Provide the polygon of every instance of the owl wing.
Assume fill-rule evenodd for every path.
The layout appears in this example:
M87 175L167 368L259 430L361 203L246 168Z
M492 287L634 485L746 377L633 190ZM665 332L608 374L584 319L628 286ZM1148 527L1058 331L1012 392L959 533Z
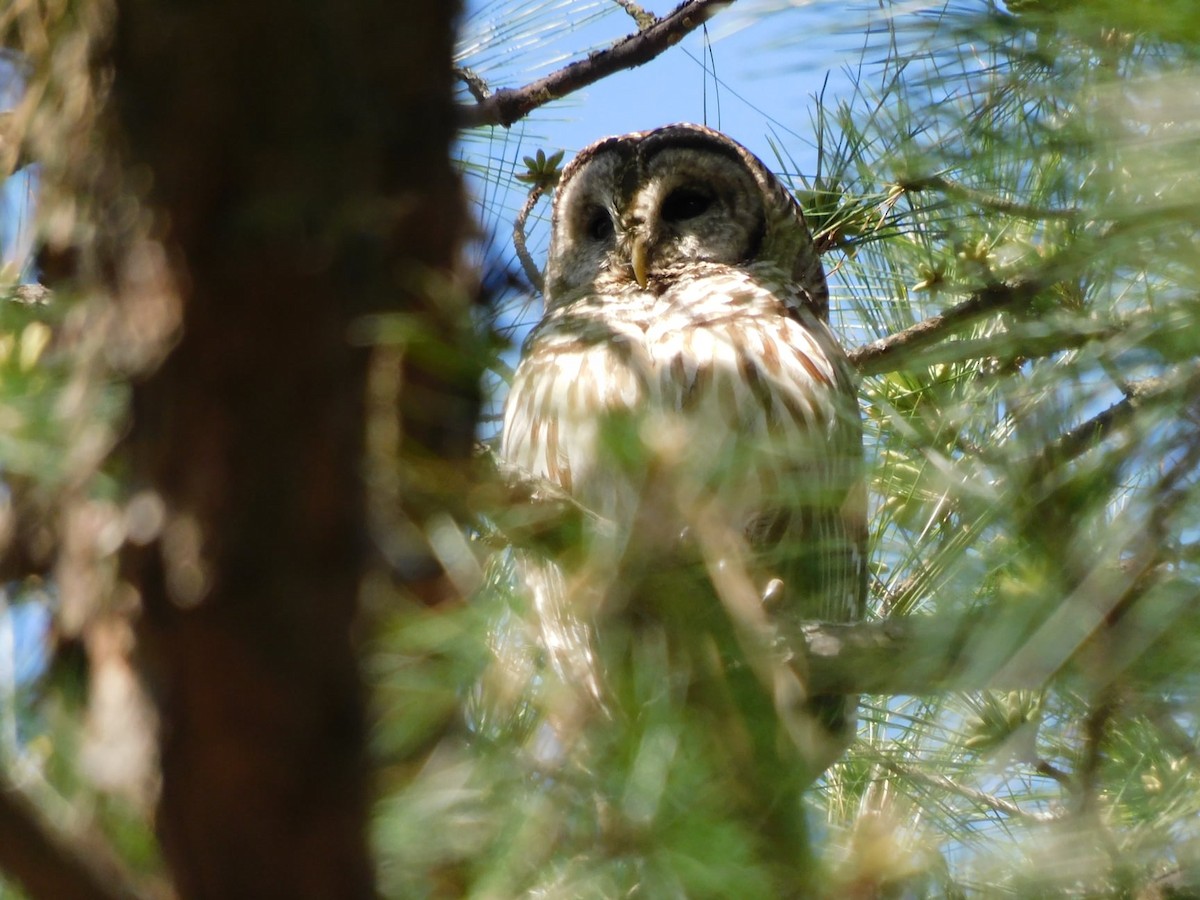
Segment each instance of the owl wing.
M840 346L819 316L780 281L735 271L682 284L665 298L680 309L674 322L669 315L650 334L652 353L662 385L662 404L686 421L688 451L681 478L697 486L697 507L710 498L730 525L741 530L754 556L760 586L772 577L782 580L787 602L778 605L778 611L797 620L851 621L863 616L865 597L865 492L862 480L862 429L853 374Z
M806 423L820 443L806 441L803 452L811 455L787 463L775 474L776 482L795 482L775 495L783 502L777 506L768 501L747 526L747 539L765 571L783 580L786 602L780 604L786 615L832 622L859 621L865 614L867 583L867 558L866 491L863 476L862 428L853 374L843 352L822 321L793 310L788 317L799 324L808 339L792 350L809 364L791 370L791 391L822 394L826 402L810 404L823 414L816 422ZM767 341L786 341L792 329L782 328L763 338ZM828 370L816 363L814 350L828 363ZM762 365L753 355L747 366ZM760 389L757 403L766 405ZM827 379L813 374L828 371ZM774 352L786 355L781 347Z

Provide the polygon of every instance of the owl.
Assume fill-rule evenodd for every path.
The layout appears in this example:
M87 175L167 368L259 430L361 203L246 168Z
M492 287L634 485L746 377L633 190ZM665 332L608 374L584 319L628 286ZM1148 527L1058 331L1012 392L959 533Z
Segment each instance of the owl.
M604 621L640 602L630 583L691 547L733 618L765 625L771 634L785 636L802 620L851 621L863 616L866 584L864 487L861 480L862 436L854 375L827 324L828 291L820 259L798 203L758 158L722 133L690 123L602 139L583 150L563 171L554 198L543 317L528 338L506 402L499 454L510 465L561 487L607 524L587 534L573 561L550 565L526 559L520 569L547 653L564 679L603 694ZM806 698L823 728L843 734L854 718L844 698Z

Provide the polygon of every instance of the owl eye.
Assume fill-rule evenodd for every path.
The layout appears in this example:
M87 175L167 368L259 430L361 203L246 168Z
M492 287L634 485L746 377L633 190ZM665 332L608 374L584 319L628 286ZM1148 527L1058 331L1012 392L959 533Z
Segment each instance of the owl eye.
M663 204L661 214L663 220L669 223L675 223L685 221L699 216L710 208L714 199L711 194L699 189L691 187L683 187L670 192Z
M587 219L586 232L594 241L605 241L614 234L614 225L612 219L607 210L597 207L591 211Z

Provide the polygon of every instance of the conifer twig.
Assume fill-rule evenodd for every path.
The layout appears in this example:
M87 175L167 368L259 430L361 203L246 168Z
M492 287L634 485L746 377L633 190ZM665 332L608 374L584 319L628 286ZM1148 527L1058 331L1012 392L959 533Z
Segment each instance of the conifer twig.
M536 184L531 187L528 195L514 222L513 233L513 244L524 273L530 282L539 293L543 292L544 287L542 274L533 260L527 248L526 235L526 224L529 217L544 192L543 185Z
M903 330L867 344L848 354L849 360L864 376L898 369L896 357L906 353L911 353L935 343L985 316L1029 302L1034 296L1047 286L1042 280L1021 280L1012 282L989 285L977 291L969 298L943 313L932 316Z
M992 195L946 178L940 175L902 181L898 186L907 192L919 192L925 190L937 190L949 195L958 197L978 206L1001 213L1031 220L1061 219L1076 219L1083 213L1079 208L1068 208L1041 207Z

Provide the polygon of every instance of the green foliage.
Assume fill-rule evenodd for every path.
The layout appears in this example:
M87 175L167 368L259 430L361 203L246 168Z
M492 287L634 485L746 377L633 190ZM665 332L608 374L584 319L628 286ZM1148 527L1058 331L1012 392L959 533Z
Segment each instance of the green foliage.
M1144 890L1164 873L1191 885L1174 849L1196 840L1195 793L1185 800L1178 782L1157 772L1195 768L1197 712L1195 646L1194 482L1200 439L1189 409L1196 375L1195 155L1200 146L1193 110L1200 82L1185 16L1165 34L1155 5L1012 4L953 8L917 21L897 15L880 31L879 70L860 80L858 97L818 111L824 134L837 133L822 165L848 191L840 206L874 205L875 230L857 233L839 270L843 330L875 338L1000 286L1032 284L1033 296L937 344L898 353L891 370L863 380L876 461L874 537L879 613L962 617L966 660L1000 689L975 695L879 699L861 740L829 777L834 821L853 835L877 806L881 782L924 806L910 846L943 859L958 891L1105 895Z

